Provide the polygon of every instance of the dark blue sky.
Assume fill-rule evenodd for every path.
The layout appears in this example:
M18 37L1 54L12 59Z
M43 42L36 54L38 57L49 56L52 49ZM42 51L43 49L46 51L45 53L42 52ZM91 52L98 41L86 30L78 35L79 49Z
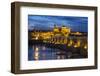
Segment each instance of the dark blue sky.
M28 15L28 29L30 30L35 29L46 30L50 30L55 26L53 25L58 25L56 26L61 27L63 25L67 27L71 28L72 31L74 31L87 32L88 30L88 17L81 17L67 16L53 16L47 15L49 16L45 15Z

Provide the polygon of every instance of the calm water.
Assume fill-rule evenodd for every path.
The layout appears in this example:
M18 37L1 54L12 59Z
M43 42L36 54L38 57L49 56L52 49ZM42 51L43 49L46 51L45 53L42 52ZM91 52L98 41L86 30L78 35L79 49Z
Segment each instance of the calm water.
M51 60L60 59L64 59L77 58L82 58L82 56L81 55L76 53L74 55L72 52L68 52L54 48L48 48L44 46L40 45L32 45L34 46L29 46L28 51L28 60Z

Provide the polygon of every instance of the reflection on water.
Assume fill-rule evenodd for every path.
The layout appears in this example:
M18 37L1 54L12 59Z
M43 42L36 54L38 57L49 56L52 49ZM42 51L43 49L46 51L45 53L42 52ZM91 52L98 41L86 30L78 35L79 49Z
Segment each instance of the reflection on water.
M50 60L59 59L63 59L76 58L81 58L82 56L81 55L77 53L73 54L72 52L68 52L61 50L53 48L48 48L44 46L38 45L32 45L34 46L29 46L28 51L28 60Z

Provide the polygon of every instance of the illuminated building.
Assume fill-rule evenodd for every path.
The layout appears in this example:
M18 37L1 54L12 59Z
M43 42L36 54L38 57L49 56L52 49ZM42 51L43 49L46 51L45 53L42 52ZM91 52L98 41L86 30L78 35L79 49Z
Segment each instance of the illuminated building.
M56 26L58 25L54 25L53 33L55 34L59 34L59 32L60 32L58 27Z
M69 47L73 46L73 47L77 48L81 46L83 46L84 49L87 49L87 38L86 40L87 36L84 36L83 38L83 33L76 31L78 32L72 32L70 28L64 26L60 27L59 27L56 25L53 26L55 27L51 30L47 31L35 31L31 33L32 38L30 39L34 40L38 40L36 41L41 40L45 43L60 44L65 44ZM85 45L81 45L81 43L83 44Z
M68 37L70 33L70 28L63 26L59 28L59 27L56 26L58 25L54 25L54 27L53 31L54 35L60 35L61 36L62 35Z
M68 37L70 33L70 28L63 26L61 28L61 32L64 36Z

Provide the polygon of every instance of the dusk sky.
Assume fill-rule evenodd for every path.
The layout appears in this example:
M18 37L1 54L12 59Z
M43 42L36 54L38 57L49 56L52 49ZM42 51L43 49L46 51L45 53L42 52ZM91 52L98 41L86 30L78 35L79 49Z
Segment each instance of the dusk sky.
M68 16L57 16L43 15L28 15L28 29L31 30L35 29L44 30L52 30L55 24L56 25L59 27L63 26L63 25L67 27L71 28L72 31L87 32L88 30L88 17L82 17Z

